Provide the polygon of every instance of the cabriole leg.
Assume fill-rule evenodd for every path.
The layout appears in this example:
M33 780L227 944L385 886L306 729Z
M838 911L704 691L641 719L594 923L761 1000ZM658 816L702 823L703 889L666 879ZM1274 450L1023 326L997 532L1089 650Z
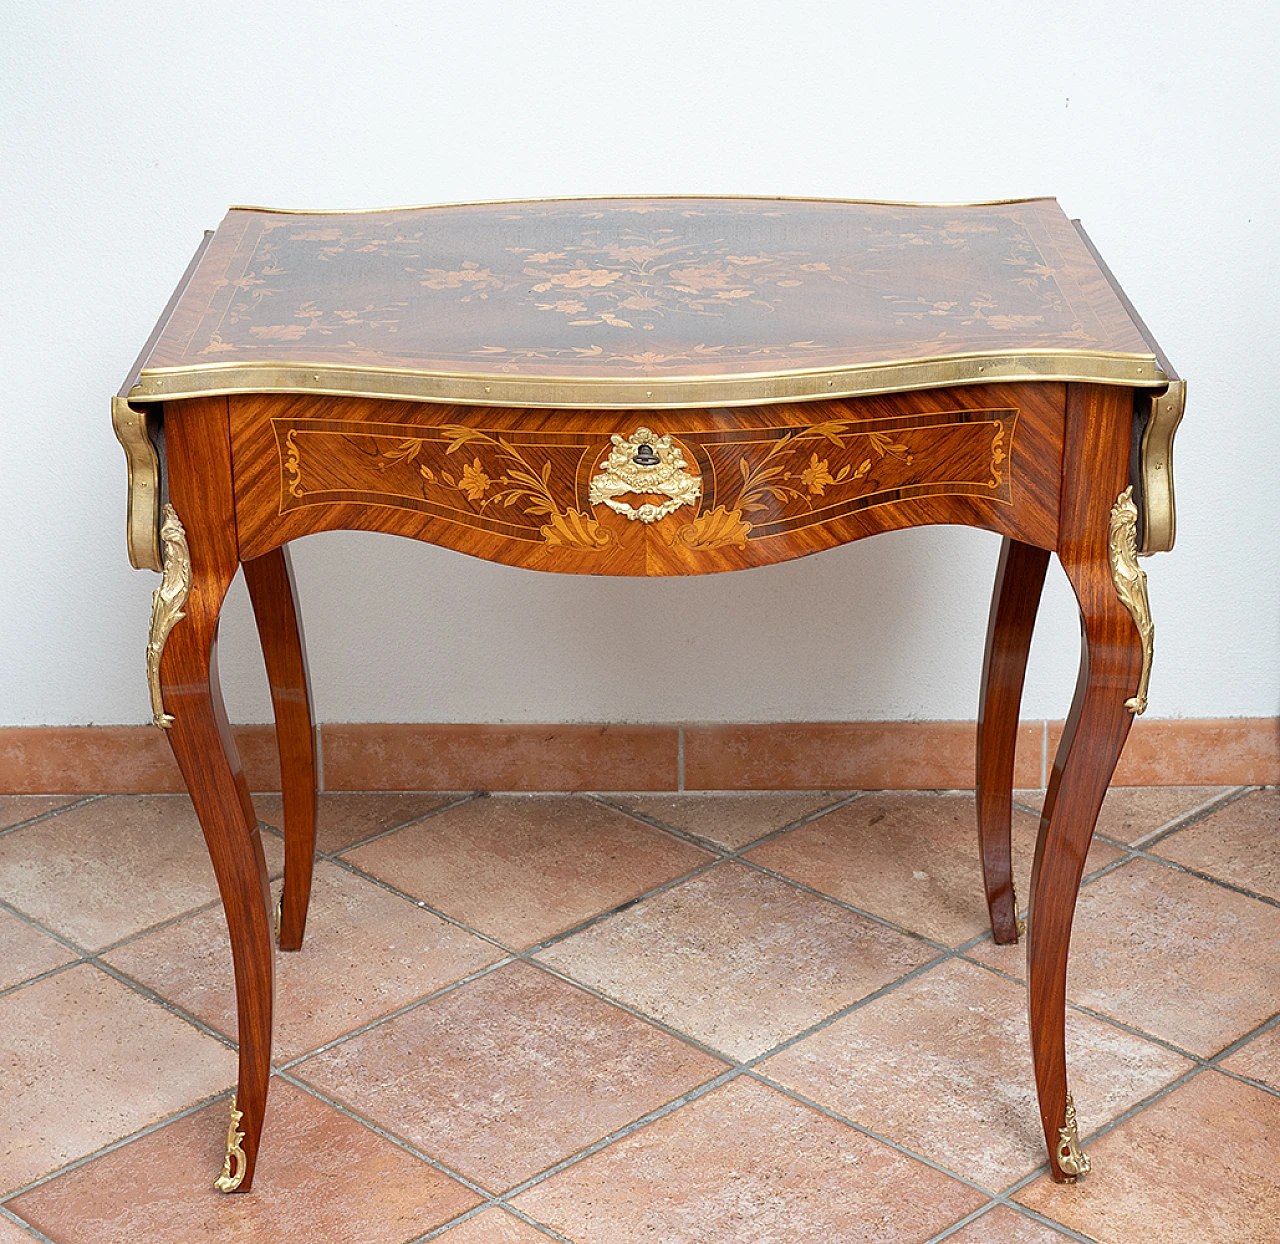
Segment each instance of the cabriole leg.
M1049 557L1048 551L1006 537L1002 544L994 587L984 663L977 732L977 782L976 797L979 845L987 904L995 942L1004 944L1016 942L1020 931L1012 872L1011 845L1012 789L1021 697L1030 644Z
M1075 1108L1068 1090L1065 1053L1065 990L1070 936L1078 890L1098 813L1136 712L1150 659L1150 627L1143 576L1136 563L1135 512L1126 484L1130 419L1129 392L1092 386L1069 387L1066 443L1073 449L1064 470L1060 557L1081 609L1082 653L1076 692L1051 775L1040 826L1031 883L1028 948L1029 1006L1035 1073L1052 1177L1061 1183L1088 1172L1088 1161L1077 1144Z
M280 949L294 951L302 947L311 889L315 844L316 810L316 776L315 735L304 637L296 606L294 578L287 549L282 547L243 563L270 684L280 762L285 843L285 878L279 914L278 933Z
M189 552L189 593L155 656L163 724L204 832L224 905L233 956L238 1017L239 1069L225 1169L216 1186L225 1191L247 1191L252 1184L263 1124L270 1072L274 971L268 879L262 843L244 775L227 720L218 679L216 645L220 608L238 564L232 503L226 398L210 398L181 403L166 413L166 441L171 497L176 516L186 520L185 547ZM178 580L166 570L164 583Z

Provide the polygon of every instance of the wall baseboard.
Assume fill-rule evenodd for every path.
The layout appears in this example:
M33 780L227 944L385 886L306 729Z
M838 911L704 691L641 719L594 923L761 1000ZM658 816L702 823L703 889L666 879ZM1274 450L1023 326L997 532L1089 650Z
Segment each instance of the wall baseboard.
M680 791L684 790L905 789L963 789L973 787L975 723L963 721L648 725L334 724L319 726L324 790ZM150 726L0 727L0 794L175 793L184 789L163 733ZM1136 721L1116 775L1116 785L1256 785L1280 783L1280 718ZM1062 723L1026 720L1021 726L1015 777L1019 788L1044 786ZM236 726L235 733L250 788L265 791L279 789L279 768L271 725Z

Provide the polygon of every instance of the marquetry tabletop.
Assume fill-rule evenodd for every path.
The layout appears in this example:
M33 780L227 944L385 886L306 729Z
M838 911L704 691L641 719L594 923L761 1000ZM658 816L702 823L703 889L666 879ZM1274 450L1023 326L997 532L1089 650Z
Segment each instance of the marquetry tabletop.
M528 201L351 212L294 212L234 207L212 235L136 375L128 399L143 402L213 393L309 392L469 403L565 407L734 405L1005 380L1044 379L1161 387L1170 380L1152 343L1086 239L1053 198L954 206L751 198L658 197Z

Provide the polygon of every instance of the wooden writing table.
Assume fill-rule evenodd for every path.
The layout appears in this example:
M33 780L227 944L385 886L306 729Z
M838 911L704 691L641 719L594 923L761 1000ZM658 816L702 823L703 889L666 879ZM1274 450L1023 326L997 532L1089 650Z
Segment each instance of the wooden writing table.
M286 542L320 530L367 529L423 540L510 565L563 573L622 575L702 574L772 564L891 529L937 523L975 525L1003 536L989 628L978 724L978 836L994 938L1012 943L1020 931L1009 856L1014 747L1025 664L1049 554L1056 550L1081 605L1082 668L1045 801L1031 885L1028 947L1031 1032L1043 1127L1055 1180L1084 1174L1064 1055L1065 974L1075 898L1098 811L1135 713L1145 708L1152 631L1139 555L1173 545L1171 450L1185 391L1091 245L1051 199L952 207L765 199L666 198L540 201L350 213L289 213L234 208L199 250L112 409L130 467L129 544L133 565L159 570L147 662L156 724L166 729L205 833L226 909L236 973L240 1073L220 1189L250 1188L267 1100L273 1007L272 917L261 838L216 681L219 608L237 568L243 565L265 653L281 757L287 868L277 931L282 950L301 948L313 865L316 763L306 663Z

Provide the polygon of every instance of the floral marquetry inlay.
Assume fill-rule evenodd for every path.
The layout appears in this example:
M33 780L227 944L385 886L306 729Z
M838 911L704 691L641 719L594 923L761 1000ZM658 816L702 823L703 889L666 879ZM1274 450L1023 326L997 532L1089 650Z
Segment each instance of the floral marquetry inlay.
M204 385L218 369L296 364L479 379L699 378L866 366L985 353L1036 351L1151 355L1147 346L1067 218L1053 200L940 208L868 203L717 198L547 201L312 215L233 209L219 229L144 367L142 386L170 384L157 373L189 370ZM267 385L325 384L325 377L296 373Z
M557 550L593 553L632 536L612 515L652 527L673 548L695 551L737 546L838 520L865 509L932 496L970 496L1010 502L1008 463L1018 412L1004 409L937 412L886 419L830 419L808 425L683 432L678 438L642 428L605 439L586 432L503 431L449 423L431 427L324 419L274 419L280 463L280 514L306 506L351 502L416 510L445 522Z

